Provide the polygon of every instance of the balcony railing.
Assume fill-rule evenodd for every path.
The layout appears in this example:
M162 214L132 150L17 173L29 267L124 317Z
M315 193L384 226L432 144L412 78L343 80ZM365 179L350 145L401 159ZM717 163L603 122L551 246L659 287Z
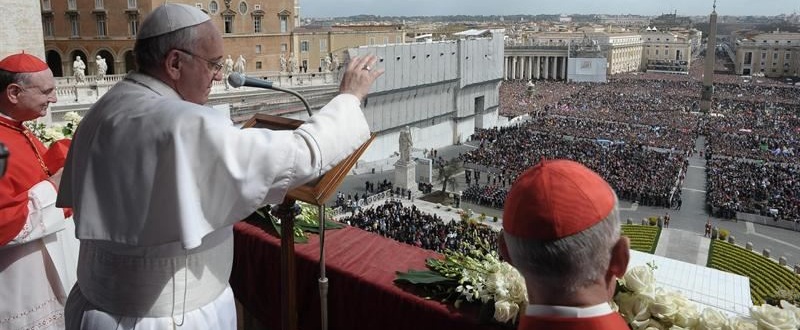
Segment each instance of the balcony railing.
M118 82L124 79L125 74L117 74L113 75L106 75L102 81L97 81L97 76L86 76L84 82L78 83L74 77L57 77L56 81L58 101L55 106L57 107L65 105L74 106L84 105L88 106L96 101ZM286 74L273 71L250 72L246 75L272 81L274 85L282 87L301 87L312 86L333 85L338 83L338 76L336 72ZM227 90L224 81L213 81L211 95L236 92L251 89L247 87L237 89L230 87Z

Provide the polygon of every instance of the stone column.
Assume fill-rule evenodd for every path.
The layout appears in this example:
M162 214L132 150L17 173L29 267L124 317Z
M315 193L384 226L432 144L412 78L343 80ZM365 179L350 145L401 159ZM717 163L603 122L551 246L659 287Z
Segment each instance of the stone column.
M517 57L515 56L516 57L512 57L512 69L511 74L512 72L511 78L512 80L516 79L516 71L517 61Z
M503 76L504 80L507 80L508 76L508 57L504 56L504 59L503 64L504 62L503 69Z
M527 80L531 80L533 75L533 67L534 69L533 62L533 56L529 56L527 57L528 61L528 65L529 69L528 73Z
M557 74L558 70L557 65L557 57L553 57L551 58L552 62L551 71L550 75L552 79L557 80Z
M550 57L548 56L547 55L544 59L544 74L543 79L547 80L548 78L549 80L549 61Z
M534 59L534 78L538 80L541 76L541 57L539 56L535 56Z
M562 79L566 81L567 79L567 72L568 58L566 57L562 57Z

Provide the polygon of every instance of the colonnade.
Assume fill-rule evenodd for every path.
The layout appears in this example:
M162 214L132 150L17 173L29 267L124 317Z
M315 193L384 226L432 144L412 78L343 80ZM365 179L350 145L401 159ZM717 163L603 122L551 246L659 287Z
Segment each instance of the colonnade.
M509 80L566 80L567 74L567 64L568 60L566 56L506 56L504 64L504 79Z

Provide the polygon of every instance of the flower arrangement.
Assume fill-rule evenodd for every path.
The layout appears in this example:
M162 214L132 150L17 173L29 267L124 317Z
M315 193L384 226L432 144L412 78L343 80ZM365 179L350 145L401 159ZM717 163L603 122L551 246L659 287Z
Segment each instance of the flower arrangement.
M298 201L297 204L300 209L300 213L295 218L293 231L295 243L308 243L308 232L319 234L319 225L318 206L313 205ZM274 228L279 236L281 235L281 220L270 213L270 207L266 206L257 210L253 215L263 221L268 221ZM325 226L325 230L339 229L344 228L343 224L329 220L333 218L333 211L330 207L326 207L324 211L326 215Z
M47 146L48 146L54 142L63 139L71 139L73 136L82 118L82 117L72 110L64 115L65 125L55 124L51 126L48 126L43 123L32 121L25 122L26 127L41 141Z
M800 328L800 308L785 301L780 302L781 307L768 305L754 306L750 308L750 318L730 318L722 312L712 308L706 308L700 311L697 305L690 301L679 292L669 291L656 286L653 271L656 267L653 263L648 265L634 267L628 270L623 278L618 280L618 285L612 306L620 313L633 330L665 329L676 330L688 329L695 330L795 330Z
M444 302L453 302L458 309L464 302L480 304L485 308L490 310L495 322L514 324L519 314L524 311L528 301L524 279L520 273L509 264L500 260L496 252L486 249L486 242L481 242L482 247L467 246L467 253L448 250L444 253L444 259L431 258L426 261L428 270L410 270L406 272L398 272L396 281L420 285L432 299L438 299Z

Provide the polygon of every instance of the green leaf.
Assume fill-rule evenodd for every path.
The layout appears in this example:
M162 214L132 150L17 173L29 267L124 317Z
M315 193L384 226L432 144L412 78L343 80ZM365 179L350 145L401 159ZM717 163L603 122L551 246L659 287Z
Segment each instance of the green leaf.
M400 282L404 282L414 284L434 284L439 283L452 282L452 279L443 276L437 272L432 271L428 270L410 270L407 272L397 272L397 277L394 281Z

